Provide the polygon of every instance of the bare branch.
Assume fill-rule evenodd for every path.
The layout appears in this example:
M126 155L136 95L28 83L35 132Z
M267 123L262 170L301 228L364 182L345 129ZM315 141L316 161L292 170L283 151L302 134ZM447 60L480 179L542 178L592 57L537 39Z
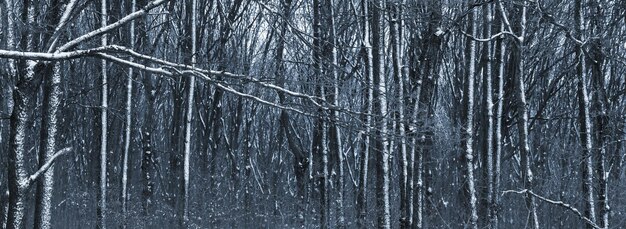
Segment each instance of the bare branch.
M303 98L309 101L318 108L337 111L355 115L372 115L364 113L352 111L332 104L325 101L324 99L293 91L268 83L253 78L253 77L222 71L208 70L186 65L171 62L154 57L138 53L123 46L110 45L91 49L65 52L46 53L38 52L29 52L0 50L0 58L25 59L33 60L56 61L72 59L87 56L91 56L107 60L130 67L153 73L172 77L183 73L195 75L227 91L264 104L292 111L309 116L313 115L298 109L290 107L286 107L272 102L267 101L255 96L240 92L230 87L224 85L222 81L218 81L210 77L210 75L219 75L255 83L264 87L283 92L291 96L296 97ZM111 55L111 53L121 53L130 55L139 59L147 60L162 65L162 67L157 68L127 60Z
M80 57L92 55L96 53L105 51L107 48L96 48L94 49L80 50L68 52L58 52L54 53L34 52L14 51L4 50L0 50L0 58L19 59L37 60L52 61L66 60L78 58Z
M106 33L123 25L127 23L148 13L152 9L169 1L170 0L155 0L150 2L145 6L141 9L130 14L124 17L116 22L100 28L83 35L68 42L62 46L57 49L57 52L62 52L72 48L84 41L88 40L99 35Z
M52 52L53 52L57 45L58 39L60 36L60 32L67 23L67 22L72 11L73 11L78 0L70 0L70 2L66 4L65 10L62 16L59 21L59 22L54 31L52 37L51 41L52 41L47 52L51 53Z
M589 219L584 216L583 215L579 210L573 207L569 204L565 203L561 201L552 200L534 193L530 190L526 189L522 190L516 191L515 190L511 190L503 191L503 194L510 193L514 193L523 194L527 193L541 200L551 204L563 207L576 214L577 216L588 224L597 229L601 229L603 228L599 226Z
M38 171L37 171L29 177L27 182L28 186L38 179L41 175L47 171L59 157L72 151L72 147L68 147L58 151L51 157L49 159L44 165L40 167Z
M469 34L464 31L460 29L459 31L465 36L470 38L475 41L480 42L488 42L505 35L507 35L511 36L516 39L520 39L520 38L516 36L516 35L509 31L503 31L492 36L488 38L478 38Z

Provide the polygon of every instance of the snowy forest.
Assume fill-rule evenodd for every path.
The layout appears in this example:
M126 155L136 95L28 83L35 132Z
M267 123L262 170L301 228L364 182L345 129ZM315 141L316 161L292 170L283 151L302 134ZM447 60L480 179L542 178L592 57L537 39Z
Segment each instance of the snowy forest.
M113 0L0 0L0 228L336 228L626 228L626 56L626 1L620 0Z

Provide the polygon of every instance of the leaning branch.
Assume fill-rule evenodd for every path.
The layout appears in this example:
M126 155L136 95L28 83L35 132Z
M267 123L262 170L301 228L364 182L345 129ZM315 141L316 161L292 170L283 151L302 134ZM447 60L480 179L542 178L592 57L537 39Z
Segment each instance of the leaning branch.
M602 228L586 217L577 209L568 204L561 201L552 200L545 197L539 195L527 189L523 189L525 190L514 191L516 190L508 190L503 192L503 194L509 193L513 193L524 194L526 193L531 195L541 200L551 204L563 207L574 213L581 219L594 228L598 229L602 229Z
M249 76L245 75L232 73L224 71L207 70L183 64L173 63L165 60L139 53L133 50L126 47L115 45L108 46L107 50L110 50L124 53L132 56L133 57L149 61L163 65L171 67L184 69L199 72L208 75L218 75L250 82L258 84L264 87L276 90L284 93L294 97L304 98L311 102L318 107L322 107L324 106L317 101L323 101L323 99L318 97L308 95L292 91L272 84L266 83Z
M33 183L35 181L52 166L56 159L63 155L64 155L72 151L72 147L67 147L56 152L42 167L28 178L27 184L29 185Z
M85 41L102 34L106 33L119 27L127 23L148 13L152 9L170 0L155 0L150 2L145 6L141 9L130 14L124 17L116 22L100 28L83 35L68 42L62 46L57 49L57 52L62 52L68 50Z
M66 4L65 10L60 20L53 33L52 37L52 41L50 45L49 44L48 52L50 53L54 51L54 50L57 46L60 35L62 30L65 26L66 25L70 15L72 11L73 11L78 0L71 0L70 2Z

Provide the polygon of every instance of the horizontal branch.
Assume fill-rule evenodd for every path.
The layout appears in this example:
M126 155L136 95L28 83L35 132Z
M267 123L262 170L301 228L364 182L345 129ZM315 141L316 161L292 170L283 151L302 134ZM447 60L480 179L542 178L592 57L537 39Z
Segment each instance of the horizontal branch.
M591 226L597 229L602 229L602 227L600 227L592 221L586 217L577 209L568 204L561 201L552 200L545 197L539 195L527 189L526 189L518 191L512 190L503 191L503 194L509 193L513 193L524 194L526 193L531 195L541 200L551 204L563 207L574 213L581 219Z
M503 31L493 35L491 37L487 38L478 38L472 35L467 33L464 31L460 29L458 30L465 36L472 39L473 40L479 42L488 42L500 37L504 35L508 35L511 36L517 40L521 40L522 39L509 31Z
M254 83L263 87L279 91L291 96L306 99L318 108L326 110L333 110L354 115L372 115L366 113L356 112L328 103L324 99L309 95L289 90L279 86L261 81L249 76L245 75L236 74L224 71L207 70L188 65L175 63L154 57L138 53L126 47L114 45L110 45L91 49L50 53L0 50L0 58L21 59L52 61L57 61L73 59L83 57L94 57L107 60L129 67L135 68L143 71L172 77L183 73L195 75L209 82L226 91L261 103L267 105L296 112L308 116L314 116L314 115L292 107L288 107L264 100L258 97L238 91L231 87L225 86L222 81L218 81L209 77L212 75L219 75ZM145 64L141 64L112 55L114 53L120 53L129 55L138 59L142 59L162 65L159 69Z

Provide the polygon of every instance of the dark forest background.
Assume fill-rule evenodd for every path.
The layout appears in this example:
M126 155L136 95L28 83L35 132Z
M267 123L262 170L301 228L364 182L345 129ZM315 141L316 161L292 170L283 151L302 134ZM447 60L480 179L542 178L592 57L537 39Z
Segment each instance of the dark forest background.
M626 2L613 0L509 0L463 1L441 0L179 0L97 0L1 0L0 11L0 227L49 228L317 228L626 228L624 166L626 115Z

